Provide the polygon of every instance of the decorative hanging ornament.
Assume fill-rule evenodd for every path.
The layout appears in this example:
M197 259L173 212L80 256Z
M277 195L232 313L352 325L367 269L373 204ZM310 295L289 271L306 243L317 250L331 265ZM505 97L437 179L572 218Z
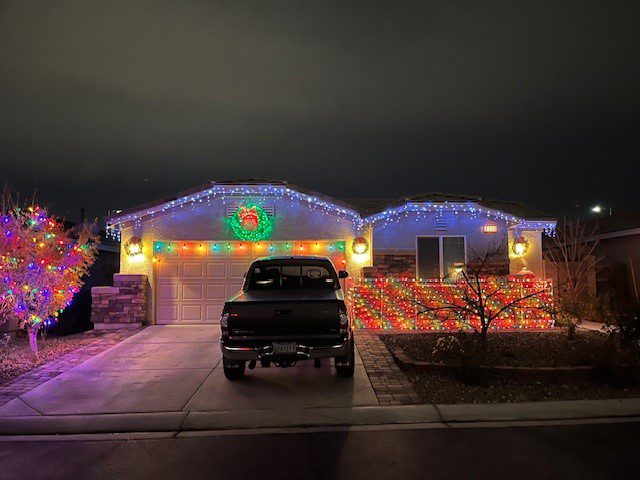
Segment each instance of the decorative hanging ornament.
M359 236L353 240L352 247L352 251L356 254L363 254L367 252L369 248L369 243L367 239L365 237Z
M262 207L254 204L247 204L239 207L231 217L227 219L229 225L232 230L235 237L242 240L255 242L267 238L271 235L273 228L273 223Z
M514 257L518 258L523 257L527 253L529 246L528 242L523 236L519 236L512 244L512 252Z
M136 256L142 254L142 243L141 238L133 236L127 241L124 246L125 252L130 256Z

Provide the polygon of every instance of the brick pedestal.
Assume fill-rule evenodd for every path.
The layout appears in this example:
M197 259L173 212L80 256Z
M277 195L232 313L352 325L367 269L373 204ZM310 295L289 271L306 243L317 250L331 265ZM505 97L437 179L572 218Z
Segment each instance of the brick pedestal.
M91 320L94 324L94 329L132 327L138 327L145 322L146 314L148 280L146 275L136 274L114 274L114 287L95 287L91 288L92 298L92 309Z

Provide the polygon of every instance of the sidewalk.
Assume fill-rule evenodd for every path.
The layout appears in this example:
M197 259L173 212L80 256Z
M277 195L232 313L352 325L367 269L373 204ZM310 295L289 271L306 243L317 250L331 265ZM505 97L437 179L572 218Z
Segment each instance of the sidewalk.
M543 402L512 404L490 404L420 405L314 408L290 408L247 411L172 412L85 415L16 416L1 418L0 435L53 435L150 432L165 432L175 435L188 432L275 428L392 425L401 425L405 426L430 424L444 427L461 423L517 422L555 420L589 420L619 418L629 418L640 419L640 399Z

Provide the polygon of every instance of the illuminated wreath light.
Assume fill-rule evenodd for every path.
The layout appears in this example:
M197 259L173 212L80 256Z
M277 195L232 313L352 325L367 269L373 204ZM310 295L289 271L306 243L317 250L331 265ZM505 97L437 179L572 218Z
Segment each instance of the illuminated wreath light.
M247 204L239 207L233 215L227 220L229 225L232 230L235 237L247 241L255 242L267 238L271 235L273 228L272 220L268 216L262 207L254 204Z
M369 244L368 240L364 237L361 236L354 239L352 245L352 249L353 253L358 254L362 254L366 253L369 249Z
M139 237L131 237L125 244L124 248L126 253L130 256L135 256L139 255L143 253L142 242Z
M513 256L517 258L523 257L527 252L529 248L528 242L525 238L521 236L516 239L513 243L511 248Z

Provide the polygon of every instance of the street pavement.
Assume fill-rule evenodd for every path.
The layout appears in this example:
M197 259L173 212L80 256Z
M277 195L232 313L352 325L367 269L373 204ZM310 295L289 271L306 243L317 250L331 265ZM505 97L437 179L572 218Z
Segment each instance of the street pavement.
M381 429L370 431L340 431L330 432L247 434L229 433L225 435L141 440L0 441L0 463L3 479L130 479L235 478L285 479L330 478L361 479L425 478L432 479L450 478L531 479L615 479L638 478L637 444L640 437L640 423L602 423L594 424L487 428Z

